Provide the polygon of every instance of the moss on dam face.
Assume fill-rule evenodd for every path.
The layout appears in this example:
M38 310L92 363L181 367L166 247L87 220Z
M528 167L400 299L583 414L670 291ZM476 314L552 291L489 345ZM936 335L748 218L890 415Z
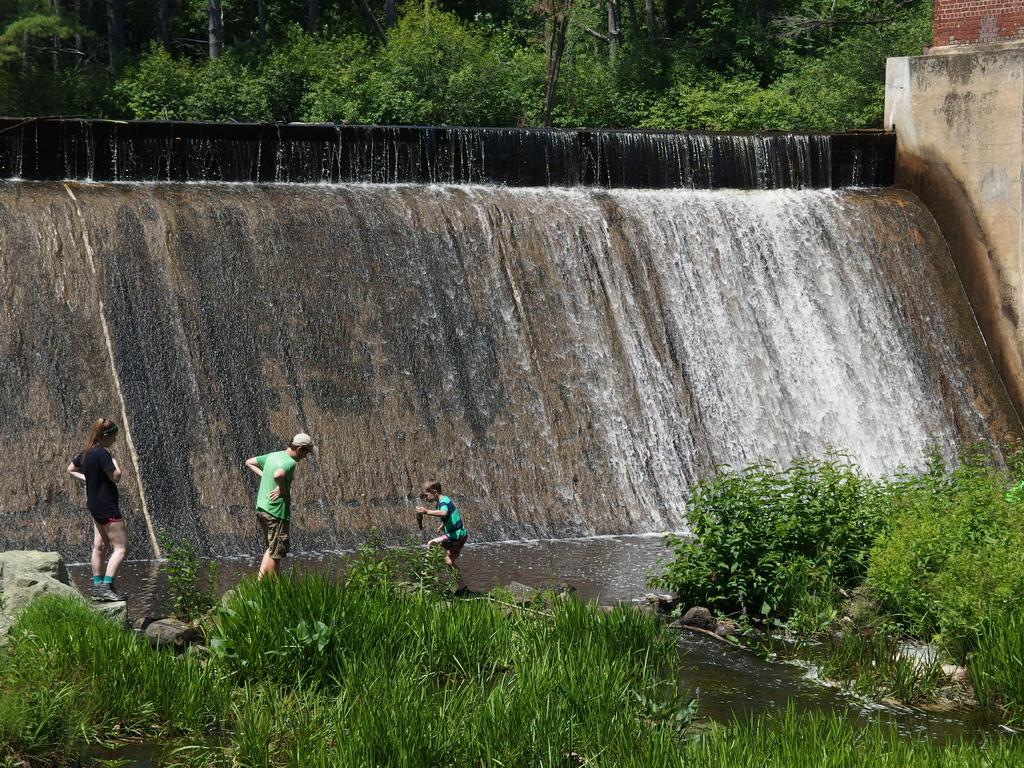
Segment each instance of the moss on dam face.
M0 429L10 462L4 477L0 547L57 548L70 558L84 557L89 541L83 502L63 470L96 415L128 419L135 455L119 444L125 473L123 498L136 555L147 552L142 500L155 527L189 539L213 555L252 551L256 535L251 481L240 466L246 457L278 447L300 427L316 436L320 455L303 465L295 486L297 544L304 550L346 546L376 527L395 540L412 529L408 495L422 476L440 476L461 501L478 539L666 530L684 525L684 501L693 480L718 465L844 448L872 472L917 463L929 441L951 456L958 441L1015 437L1021 429L980 338L936 225L914 196L897 191L617 191L349 185L334 186L8 183L0 184L0 259L5 297L0 323L5 408Z

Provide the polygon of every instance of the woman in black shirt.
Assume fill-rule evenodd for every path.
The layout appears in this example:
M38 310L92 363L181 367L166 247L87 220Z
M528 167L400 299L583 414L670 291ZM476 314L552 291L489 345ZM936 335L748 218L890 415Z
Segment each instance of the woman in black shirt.
M68 474L86 483L87 505L94 522L94 540L91 559L93 578L92 599L103 601L118 601L124 599L113 590L113 578L126 553L127 536L119 507L118 484L122 471L109 450L117 439L118 427L113 421L106 419L97 419L92 426L83 451L76 456L67 467ZM110 554L105 571L103 569L103 557L108 550Z

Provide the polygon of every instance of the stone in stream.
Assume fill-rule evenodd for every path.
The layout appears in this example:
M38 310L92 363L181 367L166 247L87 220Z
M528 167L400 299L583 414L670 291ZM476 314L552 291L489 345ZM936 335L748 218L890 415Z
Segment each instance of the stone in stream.
M666 614L671 612L678 606L679 600L676 595L667 593L648 593L645 597L646 602L654 607L657 613L662 614Z
M696 606L690 608L681 618L680 623L685 626L695 627L701 629L711 632L715 632L717 623L709 610L704 607Z
M531 587L516 581L512 581L502 588L510 594L512 599L516 604L527 607L538 598L539 591Z
M192 625L174 618L162 618L153 620L142 620L142 632L153 646L173 646L177 649L181 649L198 641L201 637L200 631Z

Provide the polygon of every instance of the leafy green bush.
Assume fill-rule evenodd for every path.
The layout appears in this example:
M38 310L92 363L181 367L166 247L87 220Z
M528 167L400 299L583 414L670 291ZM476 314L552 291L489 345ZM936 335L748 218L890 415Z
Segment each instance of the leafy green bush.
M843 457L832 456L824 460L798 460L785 469L759 463L738 471L726 470L696 486L688 511L688 520L694 539L669 536L669 545L676 556L656 583L678 593L684 606L700 604L725 613L739 612L760 618L787 619L809 593L834 590L854 585L864 574L869 550L886 521L876 500L877 488Z
M878 601L910 634L927 639L938 633L942 647L956 659L963 660L973 645L977 631L986 617L1024 604L1024 562L1020 554L1024 549L1024 504L1007 501L1007 477L979 450L966 451L958 468L949 471L939 462L933 461L930 471L921 477L890 484L888 500L892 517L891 529L872 549L866 584Z

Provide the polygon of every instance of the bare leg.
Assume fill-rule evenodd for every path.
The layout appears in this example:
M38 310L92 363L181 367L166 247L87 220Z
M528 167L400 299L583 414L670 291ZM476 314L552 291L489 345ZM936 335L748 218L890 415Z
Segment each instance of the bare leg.
M113 549L108 561L105 576L113 578L119 566L126 554L127 538L126 529L123 521L110 522L106 527L106 535Z
M102 526L94 520L94 539L91 558L92 573L94 577L99 577L103 575L103 559L110 541L105 530L106 526Z
M275 575L279 569L280 561L271 558L269 549L264 552L261 562L259 570L258 578L262 580L265 575Z

